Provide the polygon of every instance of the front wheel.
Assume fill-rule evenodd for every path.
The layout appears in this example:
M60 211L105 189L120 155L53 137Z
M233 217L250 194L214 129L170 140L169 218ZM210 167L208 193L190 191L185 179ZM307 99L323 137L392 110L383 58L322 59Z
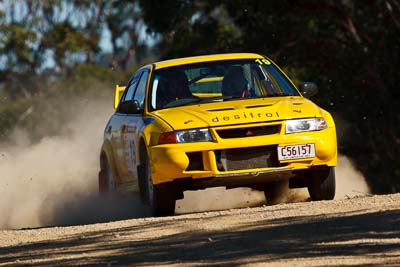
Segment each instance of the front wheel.
M153 186L153 191L151 204L151 208L153 216L170 216L174 215L176 202L176 194L172 191L167 188L161 188Z
M264 189L264 194L268 205L274 205L284 203L286 202L288 197L289 191L289 180L283 180L281 181L277 181L271 182L266 185Z
M335 175L335 171L334 167L326 167L328 168L318 169L312 170L311 179L308 185L308 190L312 201L325 200L330 200L334 199L335 195L336 186Z
M139 177L142 181L139 183L143 186L141 190L141 195L146 198L146 201L150 208L153 216L169 216L174 215L176 200L176 192L173 188L165 186L158 186L153 185L151 173L151 169L148 157L146 153L143 153L142 177Z

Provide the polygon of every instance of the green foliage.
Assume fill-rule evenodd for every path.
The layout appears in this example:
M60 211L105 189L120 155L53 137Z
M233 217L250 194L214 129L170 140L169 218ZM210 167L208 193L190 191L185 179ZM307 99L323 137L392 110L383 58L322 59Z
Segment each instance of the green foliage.
M62 125L67 119L74 108L64 103L82 102L86 99L110 99L110 106L111 108L115 84L120 82L121 77L126 77L125 73L96 65L80 65L74 69L68 77L53 77L49 79L45 75L38 78L42 88L41 93L37 95L33 95L27 98L20 98L17 100L13 100L5 96L1 97L0 110L0 140L5 140L15 127L27 130L30 134L32 141L38 141L45 136L61 134Z
M141 1L144 14L153 14L144 17L151 30L164 34L160 44L161 55L165 58L194 54L243 51L256 52L269 56L288 71L290 76L297 81L312 80L319 85L320 93L314 101L335 114L338 119L339 145L340 152L351 157L366 177L374 192L400 192L400 186L400 129L398 77L397 65L400 59L400 7L397 1L336 1L332 0L320 1L316 0L306 1L283 0L263 1L251 0L181 1L175 0L168 6L163 7L164 12L156 10L152 4L146 1Z
M32 130L39 139L41 132L35 125L45 113L62 115L60 97L89 96L95 94L107 94L113 90L115 83L124 85L138 65L150 62L154 56L148 54L148 47L138 39L146 26L148 32L160 36L160 40L153 49L162 59L222 52L257 52L269 56L287 71L290 77L296 81L316 81L321 92L314 100L337 117L340 152L351 157L366 177L374 192L400 192L400 102L397 64L400 60L400 6L396 0L346 1L324 0L297 1L293 0L273 0L269 1L249 0L169 0L165 1L145 0L84 1L78 0L28 0L4 1L7 9L0 10L0 135L5 135L16 123ZM104 52L99 48L104 31L110 33L111 51ZM57 129L56 125L47 122L47 127Z
M25 99L22 99L18 101L10 101L5 97L1 97L0 104L0 140L4 140L19 121L19 119L25 111L29 110L29 101Z
M0 46L0 50L1 54L8 55L6 64L13 66L18 63L19 64L24 65L32 63L31 50L31 45L34 41L36 37L36 34L19 23L13 24L0 26L1 31L3 32L2 41L2 45Z
M0 64L0 84L10 74L14 75L22 72L33 73L41 73L45 69L60 72L66 72L77 64L87 63L92 64L107 64L119 69L127 70L145 57L146 48L139 42L138 32L142 32L141 14L137 1L121 0L108 1L104 0L92 1L70 0L25 0L15 1L7 0L0 8L0 34L0 62L5 63L3 68ZM103 54L100 47L103 35L107 30L111 35L111 52L107 55Z
M51 30L50 29L47 36L45 39L46 46L54 48L56 57L55 59L59 66L64 67L66 58L65 56L67 52L78 52L91 51L96 52L98 49L98 42L99 36L95 35L95 36L88 35L81 31L74 30L71 24L67 22L65 22L58 24L54 25Z
M176 27L179 21L187 19L191 12L193 11L192 6L193 1L177 0L166 0L162 1L152 0L139 0L140 4L143 10L143 17L147 24L147 25L151 30L162 33L167 33L176 30Z

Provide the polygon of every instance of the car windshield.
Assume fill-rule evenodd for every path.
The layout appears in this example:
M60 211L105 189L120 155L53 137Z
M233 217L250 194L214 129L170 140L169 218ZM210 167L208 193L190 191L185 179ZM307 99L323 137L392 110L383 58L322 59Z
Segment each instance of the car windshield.
M215 61L184 65L173 67L165 68L154 71L152 78L151 88L149 96L150 100L150 109L152 110L203 103L218 101L233 101L231 100L284 96L299 96L298 92L283 74L267 59L249 59L245 60L235 60Z

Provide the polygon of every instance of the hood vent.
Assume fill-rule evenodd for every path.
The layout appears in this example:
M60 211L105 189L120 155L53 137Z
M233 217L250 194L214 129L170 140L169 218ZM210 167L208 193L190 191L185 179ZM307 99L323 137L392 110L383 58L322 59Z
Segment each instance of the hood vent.
M206 111L212 112L225 111L234 110L234 108L222 108L220 109L216 109L208 110Z
M250 108L255 108L268 107L273 105L271 104L265 104L261 105L257 105L251 106L247 106L245 107L249 109Z

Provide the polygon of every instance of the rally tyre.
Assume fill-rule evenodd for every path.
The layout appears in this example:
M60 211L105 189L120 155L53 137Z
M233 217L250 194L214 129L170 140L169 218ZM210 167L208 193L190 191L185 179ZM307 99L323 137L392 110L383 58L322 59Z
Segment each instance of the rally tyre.
M141 194L148 199L146 201L150 208L153 216L170 216L174 215L176 200L176 193L173 188L171 188L164 186L154 186L152 181L151 170L147 153L143 153L142 163L143 165L142 174L145 175L139 178L142 179L142 184L146 187L141 190Z
M330 200L334 199L335 195L336 187L335 175L335 171L334 167L325 167L327 168L313 170L311 175L311 179L309 184L308 189L312 201L326 200Z
M147 177L146 170L147 172L147 167L143 164L142 164L138 166L138 181L140 197L142 203L147 203L148 201L148 194Z
M162 188L154 187L153 190L153 201L151 207L153 216L170 216L174 215L176 201L176 197L174 193L173 193L167 188Z
M103 194L111 194L116 192L116 185L114 175L110 166L107 159L106 161L105 159L103 169L100 171L99 176L99 192Z
M289 180L284 180L280 181L276 181L268 183L265 187L264 192L265 197L268 205L274 205L286 202L288 197L289 189Z

